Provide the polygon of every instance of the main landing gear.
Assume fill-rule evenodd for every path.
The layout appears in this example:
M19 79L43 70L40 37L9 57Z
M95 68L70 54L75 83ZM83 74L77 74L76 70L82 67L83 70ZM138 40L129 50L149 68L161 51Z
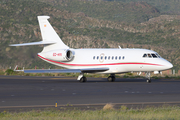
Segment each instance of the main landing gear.
M151 83L150 72L146 72L147 83Z
M82 83L87 81L87 79L84 75L84 73L80 73L80 74L77 79L78 81ZM112 74L107 78L109 82L114 82L115 80L115 74Z
M87 79L84 75L84 73L80 73L80 74L77 79L77 81L78 79L80 83L81 82L82 83L87 81Z
M114 82L115 80L115 74L111 74L108 78L107 80L110 82Z

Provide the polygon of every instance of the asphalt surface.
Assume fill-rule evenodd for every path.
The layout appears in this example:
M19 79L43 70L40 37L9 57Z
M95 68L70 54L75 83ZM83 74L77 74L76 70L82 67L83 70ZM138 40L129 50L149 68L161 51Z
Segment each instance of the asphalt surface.
M111 103L116 105L128 105L132 106L141 105L141 106L146 105L152 105L167 104L180 105L180 79L152 79L152 83L146 83L146 79L141 79L117 78L115 82L107 82L106 78L86 78L89 80L85 83L81 83L76 80L76 78L64 77L39 77L17 76L0 76L0 110L8 109L31 108L39 108L54 107L57 101L58 107L66 106L80 106L78 107L84 106L88 108L88 106L103 106L107 103Z

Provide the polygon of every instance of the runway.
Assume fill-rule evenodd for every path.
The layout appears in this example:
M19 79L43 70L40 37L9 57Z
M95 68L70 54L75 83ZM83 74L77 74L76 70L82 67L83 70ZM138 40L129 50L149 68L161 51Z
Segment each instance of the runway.
M17 76L0 76L0 109L9 109L11 108L16 109L26 107L32 108L39 107L53 107L57 100L58 106L67 106L74 105L72 106L91 105L103 105L107 103L111 103L119 105L126 104L136 105L137 104L161 104L165 103L170 104L180 104L180 79L152 79L152 83L146 83L146 79L136 78L132 79L128 78L117 78L115 82L107 82L106 78L86 78L89 80L85 83L81 83L76 80L76 78L64 77L39 77Z

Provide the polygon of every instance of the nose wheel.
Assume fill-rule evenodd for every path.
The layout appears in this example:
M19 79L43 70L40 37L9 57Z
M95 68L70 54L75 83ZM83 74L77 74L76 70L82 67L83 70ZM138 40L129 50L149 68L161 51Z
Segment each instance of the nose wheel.
M150 76L151 76L150 72L146 72L147 83L151 83L151 80Z

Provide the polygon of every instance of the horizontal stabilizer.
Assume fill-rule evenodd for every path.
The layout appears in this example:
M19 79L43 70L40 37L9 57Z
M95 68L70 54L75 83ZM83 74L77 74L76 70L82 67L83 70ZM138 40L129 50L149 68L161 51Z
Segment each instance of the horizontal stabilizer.
M42 45L55 44L57 42L53 41L41 41L39 42L34 42L28 43L16 44L12 44L8 46L24 46L37 45Z
M24 73L82 73L80 72L87 73L92 73L101 72L109 70L109 68L90 68L86 69L42 69L34 70L36 69L32 70L24 70Z

